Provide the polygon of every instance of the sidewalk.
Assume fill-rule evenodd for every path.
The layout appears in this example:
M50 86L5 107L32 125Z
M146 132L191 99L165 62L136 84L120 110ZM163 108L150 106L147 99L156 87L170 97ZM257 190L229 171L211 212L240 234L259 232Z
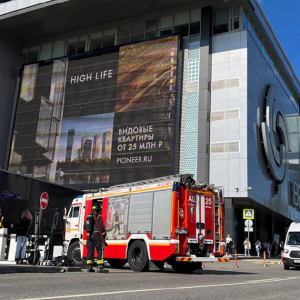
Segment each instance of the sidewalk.
M259 257L255 255L250 256L246 256L243 254L237 254L237 259L239 260L243 259L241 260L263 260L263 255L259 256ZM281 258L277 256L271 256L271 258L270 259L267 255L266 257L266 260L270 260L281 261ZM228 259L233 260L235 259L234 255L230 257L230 256L225 255L221 258L230 258Z
M43 266L23 265L19 265L5 261L0 261L0 274L24 273L54 273L75 272L81 272L81 268L79 267L58 266Z

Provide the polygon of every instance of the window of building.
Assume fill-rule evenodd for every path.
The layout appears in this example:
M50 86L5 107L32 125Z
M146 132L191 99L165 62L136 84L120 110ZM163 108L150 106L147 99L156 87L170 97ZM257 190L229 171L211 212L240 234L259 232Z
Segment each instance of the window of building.
M120 39L122 37L130 36L131 32L131 25L127 26L120 27L119 31L119 35Z
M52 43L50 43L42 45L41 50L40 56L40 60L44 60L51 59L52 55Z
M54 42L53 46L53 50L52 55L53 58L60 57L64 56L65 50L65 41L58 41Z
M23 49L22 52L21 64L24 64L28 62L29 48L25 48L27 49Z
M167 27L172 27L173 25L173 16L166 16L168 17L164 17L160 19L160 29L169 28Z
M229 7L221 9L215 11L214 18L214 29L213 27L214 34L218 34L228 32L229 30Z
M98 33L96 33L91 35L90 37L89 50L94 50L101 49L102 41L102 32Z
M115 46L116 45L117 37L117 29L112 29L114 30L108 30L103 32L102 44L102 48Z
M200 22L201 18L201 9L195 9L197 10L192 10L191 13L191 23L196 22Z
M201 33L200 32L200 21L198 22L190 23L190 30L189 35L193 35Z
M147 32L151 31L155 31L157 28L157 23L155 18L154 20L152 20L146 21L146 30Z
M174 15L174 26L176 26L184 24L188 24L190 21L190 14L189 12L186 12L182 13Z
M28 57L28 63L30 63L38 61L39 54L40 48L39 46L34 46L36 47L30 47Z
M240 25L241 9L241 5L239 4L230 7L230 30L235 30L240 29Z
M144 40L144 33L139 34L133 35L131 37L131 41L133 42L137 41Z
M194 35L196 36L191 36L189 39L189 49L190 51L197 50L200 48L200 35Z
M67 41L66 54L67 55L71 55L76 54L77 48L77 38L72 38L74 39L70 39Z
M180 34L182 36L188 36L189 34L189 24L186 24L182 25L174 26L174 33Z
M145 39L152 39L156 37L156 31L152 31L150 32L146 32L145 35Z
M161 30L160 32L160 36L168 35L172 34L172 29L164 29L166 30Z
M77 53L82 53L86 52L87 48L87 46L88 36L82 36L78 38L77 45Z
M132 32L131 34L133 35L141 33L144 33L145 31L145 22L141 23L135 24L132 25Z
M130 43L130 36L122 38L121 37L118 41L119 46L120 45L128 43Z

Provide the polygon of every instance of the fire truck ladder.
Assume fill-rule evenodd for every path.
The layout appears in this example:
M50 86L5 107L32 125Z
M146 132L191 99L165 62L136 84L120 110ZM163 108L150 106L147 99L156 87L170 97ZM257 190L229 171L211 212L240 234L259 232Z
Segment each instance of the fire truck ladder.
M192 179L194 175L192 174L176 174L178 175L173 175L155 178L153 179L149 179L128 183L117 185L112 186L107 189L99 189L99 191L110 191L115 189L126 188L130 188L136 186L149 184L161 182L166 181L173 181L188 180L186 179L192 180Z
M214 226L215 228L214 233L215 231L214 238L215 241L214 246L214 253L220 254L221 253L221 249L220 245L221 241L220 242L221 234L221 227L220 208L220 203L219 192L217 191L215 191L215 215Z

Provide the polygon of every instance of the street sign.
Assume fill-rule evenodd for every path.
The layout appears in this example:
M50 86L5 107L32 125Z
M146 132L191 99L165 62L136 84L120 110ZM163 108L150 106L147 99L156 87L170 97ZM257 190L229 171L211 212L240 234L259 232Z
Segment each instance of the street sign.
M253 227L245 227L244 230L246 232L253 232Z
M0 191L0 197L10 199L16 200L20 200L22 199L21 195L13 193L2 191Z
M42 193L42 194L40 198L40 205L43 210L45 210L47 206L49 201L49 197L47 193L46 192Z
M245 227L252 227L253 225L253 221L251 220L246 220L245 223Z
M243 219L247 219L252 220L254 219L254 209L244 209L243 212Z

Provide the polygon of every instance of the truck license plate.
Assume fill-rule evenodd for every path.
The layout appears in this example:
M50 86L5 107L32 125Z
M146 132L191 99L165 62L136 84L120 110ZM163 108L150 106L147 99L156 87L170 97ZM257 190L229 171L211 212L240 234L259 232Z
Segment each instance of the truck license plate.
M300 263L300 260L294 260L294 263Z

